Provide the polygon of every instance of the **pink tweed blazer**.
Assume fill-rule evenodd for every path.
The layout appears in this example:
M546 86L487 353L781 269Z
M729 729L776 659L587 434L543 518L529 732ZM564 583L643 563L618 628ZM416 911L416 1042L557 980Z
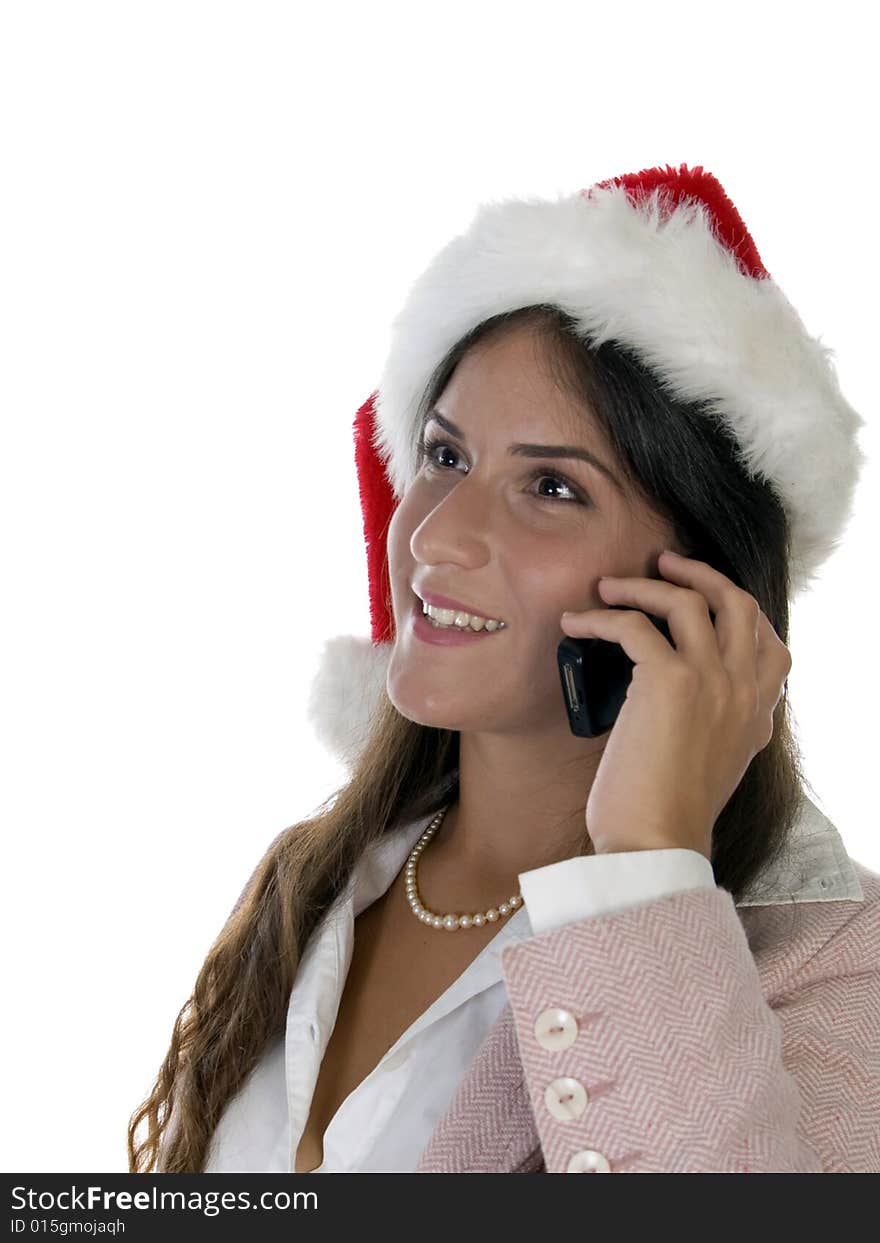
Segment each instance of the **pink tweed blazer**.
M780 877L768 904L737 904L724 888L692 890L555 928L504 948L501 961L510 1002L486 1037L422 1155L417 1172L880 1172L880 877L847 857L834 827L826 820L807 868Z

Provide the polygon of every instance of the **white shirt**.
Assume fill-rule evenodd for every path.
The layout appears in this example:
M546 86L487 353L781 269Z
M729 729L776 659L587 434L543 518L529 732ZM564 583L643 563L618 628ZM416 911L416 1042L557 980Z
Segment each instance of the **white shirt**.
M589 916L606 913L682 890L716 885L710 861L699 852L687 849L667 849L592 856L579 856L518 874L523 902L460 975L400 1036L372 1071L342 1102L325 1131L322 1164L312 1172L413 1172L433 1132L478 1049L508 1001L499 956L507 944ZM388 889L433 815L428 815L372 844L356 865L346 886L309 939L298 965L288 1007L285 1033L269 1046L241 1090L228 1104L213 1135L204 1172L294 1172L296 1151L307 1121L320 1066L334 1026L353 952L355 917Z

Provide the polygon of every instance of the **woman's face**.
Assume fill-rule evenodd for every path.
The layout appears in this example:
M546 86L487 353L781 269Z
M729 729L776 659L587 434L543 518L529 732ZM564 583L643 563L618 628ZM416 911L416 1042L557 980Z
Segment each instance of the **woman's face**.
M564 635L559 622L563 611L606 607L597 592L601 574L657 576L657 557L664 547L676 547L670 527L628 492L620 469L590 414L563 393L545 371L540 337L521 325L488 343L480 343L464 356L436 404L436 410L461 430L457 437L429 415L425 438L438 441L395 510L388 532L388 557L396 633L386 683L389 696L402 715L421 724L463 731L524 732L569 728L560 686L555 650ZM426 589L462 601L484 616L504 620L505 628L462 645L444 646L422 641L413 631L413 611L422 609L413 592ZM510 452L515 444L577 446L593 454L619 483L582 459Z

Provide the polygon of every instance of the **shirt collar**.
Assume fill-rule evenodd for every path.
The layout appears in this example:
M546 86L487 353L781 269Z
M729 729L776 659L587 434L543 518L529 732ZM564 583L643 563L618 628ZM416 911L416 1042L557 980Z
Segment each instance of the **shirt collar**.
M849 900L864 901L864 895L858 875L836 827L826 815L802 792L801 807L784 852L777 861L763 868L737 906L777 905L801 902Z

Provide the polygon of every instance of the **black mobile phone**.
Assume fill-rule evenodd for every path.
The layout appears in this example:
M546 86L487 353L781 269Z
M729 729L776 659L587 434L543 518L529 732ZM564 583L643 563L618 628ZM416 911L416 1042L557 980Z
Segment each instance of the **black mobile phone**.
M634 665L620 644L612 641L591 637L581 639L567 636L557 646L557 657L563 696L572 733L582 737L596 737L611 729L625 700ZM646 613L650 620L674 647L673 642L665 620ZM625 608L630 606L610 604L609 608Z

